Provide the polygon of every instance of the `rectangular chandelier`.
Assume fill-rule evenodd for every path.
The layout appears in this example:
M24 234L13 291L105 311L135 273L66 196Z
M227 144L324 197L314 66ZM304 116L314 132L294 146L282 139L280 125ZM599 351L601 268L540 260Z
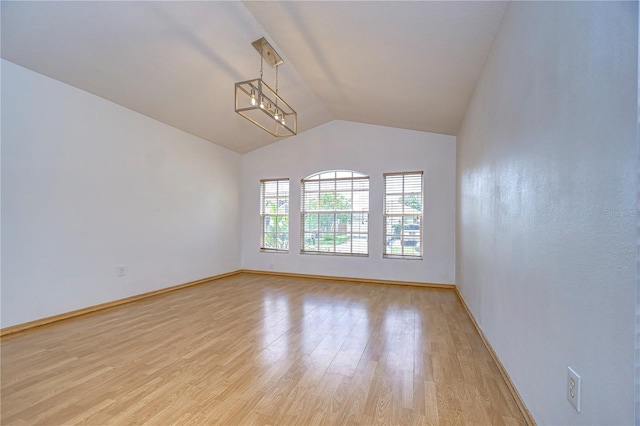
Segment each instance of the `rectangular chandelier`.
M297 113L278 95L278 66L284 62L264 37L252 43L261 56L261 63L260 78L235 83L235 111L242 116L264 130L276 137L292 136L297 134ZM263 60L276 69L276 87L275 91L263 81L262 66Z

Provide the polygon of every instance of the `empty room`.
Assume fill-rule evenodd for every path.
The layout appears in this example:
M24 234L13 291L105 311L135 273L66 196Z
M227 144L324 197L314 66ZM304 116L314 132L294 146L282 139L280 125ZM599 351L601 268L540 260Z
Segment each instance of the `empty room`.
M638 2L632 1L586 2L490 1L2 1L1 6L1 141L0 424L5 425L277 425L416 425L640 425L640 347L638 83Z

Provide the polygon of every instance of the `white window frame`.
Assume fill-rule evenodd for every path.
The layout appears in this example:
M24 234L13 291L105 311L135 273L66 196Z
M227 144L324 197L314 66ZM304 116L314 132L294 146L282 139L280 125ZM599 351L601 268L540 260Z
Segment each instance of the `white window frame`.
M260 250L264 252L271 252L288 253L290 244L290 232L289 211L290 189L289 178L278 178L274 179L260 179ZM287 224L287 228L286 232L279 230L278 218L285 218ZM267 186L275 182L276 188L275 196L266 194ZM269 202L275 202L276 213L266 211L266 207ZM275 247L267 247L267 239L271 234L275 239ZM285 245L279 247L280 237L282 234L287 234L285 241ZM268 223L274 223L275 227L273 233L266 230Z
M423 259L424 243L424 173L420 171L405 172L383 173L384 184L383 193L383 257L391 259L408 259L419 260ZM405 186L407 178L414 179L418 178L420 182L420 192L407 190ZM419 212L406 204L405 199L410 196L416 196L418 193L420 198L420 207ZM389 211L388 199L398 200L398 197L402 200L399 205L403 208L399 211ZM401 178L400 190L393 191L389 186L391 179L397 178ZM390 232L389 223L394 223L394 228L400 225L399 232ZM397 243L399 243L399 254L398 250Z
M369 253L369 209L370 193L369 176L360 172L348 170L328 170L315 173L301 180L300 254L314 254L356 256L367 257ZM350 193L350 209L338 209L336 205L337 195ZM322 230L322 215L326 219L329 215L333 215L332 230ZM321 206L323 195L331 197L333 193L334 203L333 208L326 205ZM349 236L348 242L338 244L339 238L345 234ZM348 217L347 223L341 223L338 216ZM314 218L318 221L315 227L307 219L313 220ZM332 240L333 247L325 242ZM355 208L355 203L360 204L360 208ZM318 200L314 208L313 199Z

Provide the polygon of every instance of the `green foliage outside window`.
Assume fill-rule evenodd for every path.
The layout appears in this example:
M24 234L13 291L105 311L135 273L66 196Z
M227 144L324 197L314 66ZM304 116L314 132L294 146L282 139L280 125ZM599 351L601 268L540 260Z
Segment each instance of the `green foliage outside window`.
M267 202L267 215L265 219L265 247L270 248L288 250L288 245L289 219L288 215L278 215L278 206L273 202Z
M351 214L347 213L342 213L336 212L334 221L334 213L308 213L305 217L305 230L311 231L330 232L334 231L335 224L341 225L346 225L350 223L351 219ZM351 201L339 193L331 192L320 194L319 201L316 199L312 199L307 203L308 211L330 211L351 210Z

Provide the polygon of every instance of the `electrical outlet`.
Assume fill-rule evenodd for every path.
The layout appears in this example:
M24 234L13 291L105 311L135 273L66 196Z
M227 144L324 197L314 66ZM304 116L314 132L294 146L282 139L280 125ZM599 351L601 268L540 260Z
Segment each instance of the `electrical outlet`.
M117 275L118 277L122 277L126 275L125 265L118 265L117 268Z
M576 410L576 411L581 412L581 377L570 367L568 367L567 386L567 399Z

